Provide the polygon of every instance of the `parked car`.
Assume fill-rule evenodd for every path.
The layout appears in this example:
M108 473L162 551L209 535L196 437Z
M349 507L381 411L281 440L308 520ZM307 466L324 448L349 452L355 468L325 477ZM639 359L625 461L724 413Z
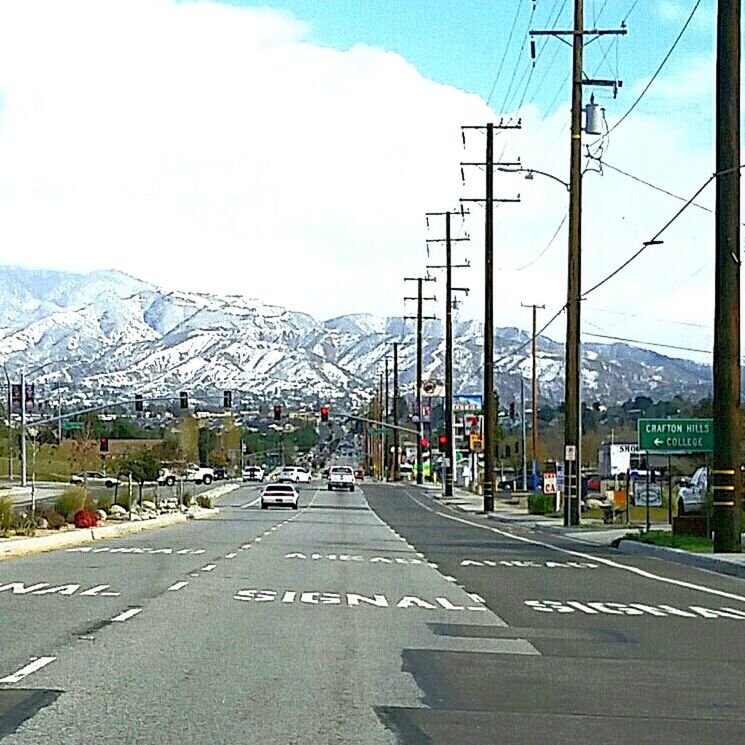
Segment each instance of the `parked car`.
M694 473L690 480L690 485L680 488L678 494L678 515L683 515L702 511L705 505L706 496L708 488L708 469L705 467L700 467Z
M264 478L264 471L261 467L257 466L248 466L243 469L242 474L242 480L245 482L255 481L258 482L263 482Z
M347 489L352 493L355 488L355 475L353 469L347 466L335 466L330 468L327 483L327 488L330 492L335 489Z
M602 479L598 476L588 476L587 479L587 487L588 491L593 492L600 492L602 487Z
M354 474L356 480L362 482L364 479L364 471L361 469L357 469Z
M72 475L70 480L72 484L81 485L85 483L90 486L104 486L107 488L112 488L121 482L116 477L106 476L103 472L91 471L87 471Z
M277 481L281 483L311 483L312 475L306 468L295 466L289 466L283 468L277 476Z
M185 480L193 482L197 484L203 484L208 485L213 481L215 477L213 468L203 467L195 465L190 465L186 473Z
M229 474L227 469L223 467L216 467L212 470L214 470L214 480L226 480L230 478Z
M288 506L294 509L298 509L299 495L296 489L292 484L284 483L273 483L266 485L263 489L261 496L261 509L268 509L269 505L280 506Z

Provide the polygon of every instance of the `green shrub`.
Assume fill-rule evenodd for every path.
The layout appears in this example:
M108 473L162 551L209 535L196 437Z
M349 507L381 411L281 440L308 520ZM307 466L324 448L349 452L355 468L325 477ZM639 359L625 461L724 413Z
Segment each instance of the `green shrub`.
M211 509L213 505L212 500L209 496L199 495L197 498L197 502L198 506L203 507L201 508Z
M553 494L533 493L529 495L528 504L528 508L529 514L540 515L551 514L554 510L555 498Z
M13 512L13 505L8 496L2 496L0 499L0 535L7 536L13 524L14 517Z
M63 494L59 496L55 502L54 507L55 511L63 516L68 522L72 522L75 513L84 507L86 500L86 496L82 488L78 487L72 487L65 490Z
M111 507L113 503L113 498L109 495L103 495L98 498L96 505L96 509L108 511Z

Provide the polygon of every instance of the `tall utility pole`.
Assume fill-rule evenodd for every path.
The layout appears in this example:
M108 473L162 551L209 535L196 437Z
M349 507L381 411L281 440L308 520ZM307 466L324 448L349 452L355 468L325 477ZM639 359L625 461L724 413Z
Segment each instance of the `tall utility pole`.
M417 484L421 485L424 481L423 464L423 454L422 441L424 437L423 414L421 400L421 392L423 372L423 320L435 320L436 316L423 316L423 301L428 300L436 300L435 296L429 297L423 297L423 282L428 281L436 281L431 276L412 278L405 278L405 281L417 281L417 297L404 297L405 300L417 300L417 313L416 317L405 316L404 319L416 319L417 326L416 365L416 406L418 421L417 454Z
M26 383L25 372L21 372L21 460L21 486L27 486L27 467L26 444Z
M522 459L522 490L527 491L527 465L526 442L525 400L524 379L522 373L520 378L521 384L520 388L521 400L521 437Z
M445 239L427 239L427 244L444 242L446 249L446 263L442 265L428 265L426 269L446 269L445 330L445 425L446 445L444 475L444 496L449 497L453 495L453 488L455 460L453 397L454 393L453 378L453 341L452 312L455 302L453 298L453 292L468 292L468 288L452 287L452 268L466 268L471 265L467 262L460 264L452 265L452 243L470 240L467 235L463 238L452 238L451 231L451 218L454 212L427 212L427 224L430 217L445 215ZM458 214L462 216L469 213L461 208Z
M398 479L399 447L398 412L399 408L399 392L398 369L398 342L393 342L393 423L394 427L393 432L393 442L392 479L395 483Z
M537 487L538 451L538 391L537 368L537 309L545 309L545 305L529 304L531 305L521 304L524 307L528 307L532 308L532 332L531 343L532 365L532 389L531 393L532 411L532 483L531 487L534 491Z
M565 456L564 460L565 480L564 520L566 526L579 524L580 474L581 419L580 412L580 309L581 287L581 227L582 205L582 85L618 87L622 84L615 80L583 79L583 54L586 35L596 37L612 34L626 34L626 28L616 30L584 29L584 0L574 0L574 22L572 31L551 30L545 31L531 31L530 35L572 36L573 55L570 158L568 252L567 321L565 376L565 426L564 430Z
M713 392L714 446L712 476L714 552L737 552L741 550L741 510L742 488L739 457L740 367L740 80L741 55L740 44L741 0L719 0L717 25L716 110L716 161L717 171L716 218L715 307L713 365L714 388Z
M493 269L494 265L493 224L494 202L520 202L519 197L515 199L493 199L493 175L494 165L503 166L516 166L520 163L495 163L493 158L495 125L491 122L486 125L486 158L484 163L463 162L460 166L474 166L485 167L486 175L485 199L461 199L461 202L483 202L485 209L484 309L484 363L483 367L484 447L483 507L485 512L494 511L494 479L497 417L494 384L494 288ZM500 122L497 129L519 129L521 124L504 124ZM461 129L484 129L484 126L466 126Z
M383 419L384 425L389 425L389 355L385 354L385 371L384 414ZM390 456L389 452L390 448L388 435L387 426L383 426L383 441L384 463L384 480L390 481Z
M380 450L379 461L379 479L384 481L385 475L385 426L383 425L384 419L384 391L383 374L382 371L379 375L378 408L378 419L380 423L380 435L379 446Z

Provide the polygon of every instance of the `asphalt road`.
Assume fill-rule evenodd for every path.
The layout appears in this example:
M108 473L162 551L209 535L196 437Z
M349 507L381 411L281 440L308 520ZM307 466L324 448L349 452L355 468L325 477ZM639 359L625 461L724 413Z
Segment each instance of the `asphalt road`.
M313 485L302 488L300 510L259 510L258 487L243 487L224 498L220 517L113 541L0 562L0 738L4 744L71 743L381 743L479 745L483 743L711 743L744 741L745 582L568 542L450 511L414 487L367 484L353 493L328 492Z

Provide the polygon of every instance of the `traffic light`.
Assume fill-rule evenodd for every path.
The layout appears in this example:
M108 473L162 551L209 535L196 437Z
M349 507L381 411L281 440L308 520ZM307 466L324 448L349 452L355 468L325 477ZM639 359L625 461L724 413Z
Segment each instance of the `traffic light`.
M232 391L226 389L223 394L223 406L226 410L232 408Z
M429 440L425 438L421 438L420 443L422 448L425 449L429 448Z
M109 438L106 436L100 436L99 449L101 453L107 453L109 450Z
M183 391L181 392L180 393L180 408L183 409L187 409L189 408L188 397L188 393L184 391Z
M514 421L515 417L515 403L511 402L509 406L509 413L510 419Z
M143 396L140 394L135 394L135 413L139 413L143 412Z
M274 421L279 421L281 420L282 410L282 406L280 405L275 405L274 408Z
M447 448L447 435L443 434L439 436L438 442L439 452L446 452Z
M321 421L324 422L328 422L329 414L329 407L327 406L322 406L320 411L321 413Z

